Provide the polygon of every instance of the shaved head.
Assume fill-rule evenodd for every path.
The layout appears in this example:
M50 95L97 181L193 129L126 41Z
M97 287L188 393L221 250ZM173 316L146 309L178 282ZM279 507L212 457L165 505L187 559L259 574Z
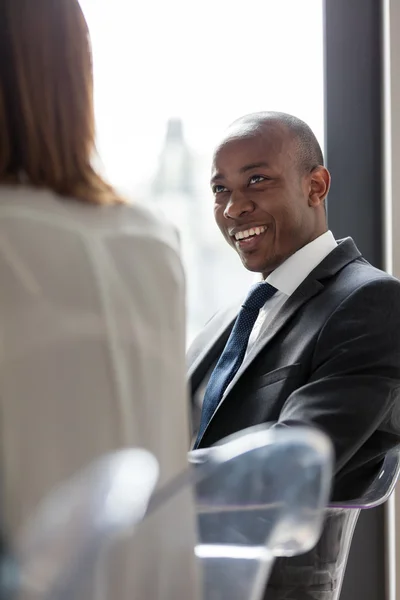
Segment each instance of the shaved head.
M300 170L304 172L310 172L318 166L324 166L324 158L321 148L315 135L309 126L302 120L292 115L280 112L259 112L244 116L233 122L228 129L228 137L238 137L257 134L268 134L269 131L281 130L283 136L287 136L293 142L296 161Z

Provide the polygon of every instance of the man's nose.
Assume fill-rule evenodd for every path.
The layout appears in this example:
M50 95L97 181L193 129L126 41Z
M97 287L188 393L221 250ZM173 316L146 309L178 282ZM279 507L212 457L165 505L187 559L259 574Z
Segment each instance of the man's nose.
M227 218L236 219L247 213L253 212L254 208L254 204L244 193L240 192L232 192L228 203L224 211L224 217Z

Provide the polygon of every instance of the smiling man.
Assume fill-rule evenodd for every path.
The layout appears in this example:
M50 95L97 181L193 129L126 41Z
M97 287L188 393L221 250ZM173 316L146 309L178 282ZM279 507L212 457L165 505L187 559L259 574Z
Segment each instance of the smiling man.
M215 316L206 326L189 351L189 373L191 381L195 448L210 446L228 435L250 426L266 422L278 427L301 425L314 426L326 433L333 442L336 459L333 498L340 501L361 495L378 472L386 452L400 442L399 394L400 386L400 282L369 264L362 256L351 238L336 241L328 229L325 202L330 187L330 174L324 166L322 153L314 134L304 122L283 113L258 113L239 119L228 130L214 153L211 183L216 221L225 239L237 252L245 268L261 275L261 281L251 288L245 299ZM342 515L328 517L319 547L301 560L278 560L265 597L269 600L329 600L334 597L343 565L347 517L344 510Z

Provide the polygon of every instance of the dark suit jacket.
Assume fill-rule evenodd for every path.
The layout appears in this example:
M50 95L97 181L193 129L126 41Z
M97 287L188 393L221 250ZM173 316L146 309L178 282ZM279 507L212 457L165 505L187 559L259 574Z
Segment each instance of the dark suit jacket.
M333 499L340 500L360 495L376 475L386 451L400 442L400 282L370 265L361 255L351 238L346 238L311 273L286 302L268 328L260 336L232 382L206 429L199 447L206 447L243 428L266 422L275 422L277 426L312 425L324 431L333 442L336 458ZM189 349L189 368L192 396L208 376L227 340L239 307L215 315Z

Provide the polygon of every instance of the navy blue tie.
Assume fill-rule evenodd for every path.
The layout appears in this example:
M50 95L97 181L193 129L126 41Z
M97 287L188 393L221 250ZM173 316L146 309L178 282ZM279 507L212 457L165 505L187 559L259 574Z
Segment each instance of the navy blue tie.
M218 405L221 400L226 389L238 370L244 359L250 335L259 314L260 310L268 299L269 299L276 293L277 289L268 283L264 282L260 282L252 287L238 315L228 340L216 366L212 373L205 392L203 403L201 421L198 436L193 448L197 448L205 429Z

